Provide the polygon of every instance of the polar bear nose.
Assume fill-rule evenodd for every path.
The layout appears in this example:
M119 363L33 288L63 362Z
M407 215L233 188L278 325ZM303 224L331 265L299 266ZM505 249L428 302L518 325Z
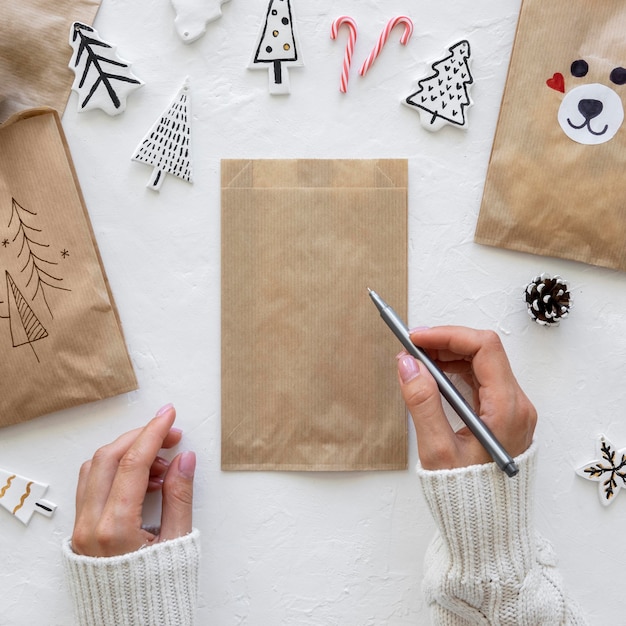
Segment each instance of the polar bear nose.
M596 117L601 114L603 109L603 105L601 101L596 99L581 99L578 104L578 108L579 112L583 115L586 120L589 120Z

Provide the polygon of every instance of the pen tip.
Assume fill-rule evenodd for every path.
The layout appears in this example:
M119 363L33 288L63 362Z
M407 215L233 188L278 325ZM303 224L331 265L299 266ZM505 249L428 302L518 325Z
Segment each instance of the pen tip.
M370 293L373 291L368 287L367 286L368 293Z

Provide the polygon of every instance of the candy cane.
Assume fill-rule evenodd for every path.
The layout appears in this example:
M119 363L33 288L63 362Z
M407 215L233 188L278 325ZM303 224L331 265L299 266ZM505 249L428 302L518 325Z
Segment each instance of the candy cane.
M348 42L346 46L342 69L340 84L340 90L343 94L347 92L349 73L352 57L357 36L357 26L355 21L349 16L340 16L332 23L331 30L331 39L335 40L337 38L339 28L345 23L348 27L350 32Z
M404 24L405 29L400 41L401 45L406 45L408 42L413 32L413 23L411 19L406 16L400 16L390 20L387 24L382 32L376 45L363 64L358 73L363 77L380 53L388 38L393 28L400 23Z

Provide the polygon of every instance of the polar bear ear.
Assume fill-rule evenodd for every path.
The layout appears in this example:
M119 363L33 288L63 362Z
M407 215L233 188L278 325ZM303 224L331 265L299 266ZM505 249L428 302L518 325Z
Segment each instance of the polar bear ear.
M622 67L616 67L611 71L610 76L610 81L617 85L622 85L626 83L626 69Z
M589 66L587 62L583 59L579 59L574 61L571 65L570 69L572 76L577 77L582 77L586 76L589 70Z

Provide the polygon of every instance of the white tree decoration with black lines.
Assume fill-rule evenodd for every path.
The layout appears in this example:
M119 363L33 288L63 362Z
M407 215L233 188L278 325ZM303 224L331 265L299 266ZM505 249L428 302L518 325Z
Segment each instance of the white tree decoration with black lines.
M449 48L450 55L430 65L434 73L418 81L419 89L405 99L405 104L418 109L422 125L428 130L435 131L440 129L443 125L448 124L458 127L467 127L466 108L473 104L469 94L469 86L473 84L473 78L469 70L470 46L468 40L462 40Z
M126 99L130 93L145 84L131 72L130 64L119 57L114 46L102 40L97 31L90 26L75 21L71 26L69 42L73 50L69 66L77 74L71 88L78 94L79 101L78 112L99 108L111 115L118 115L126 109Z
M166 174L172 174L188 182L192 182L192 174L190 136L190 90L187 80L169 107L156 122L142 141L135 151L132 160L140 162L153 166L153 172L147 184L149 188L158 191Z
M626 447L618 451L605 436L600 435L598 445L598 453L600 458L589 462L575 470L578 475L591 481L598 482L598 491L601 503L607 507L614 500L621 489L626 487Z
M49 248L49 245L37 239L41 236L42 231L29 224L26 220L37 215L37 213L27 209L21 205L13 198L11 216L8 227L17 229L11 241L20 247L16 257L23 263L20 271L26 278L25 289L31 288L33 293L30 298L33 302L37 296L41 297L52 318L53 316L46 294L46 288L65 291L72 290L61 285L63 279L53 274L51 266L55 266L59 263L44 258L45 249Z
M264 24L260 32L250 69L262 69L268 66L269 74L269 92L275 95L288 94L290 90L289 75L286 66L302 66L293 17L290 0L270 0Z

